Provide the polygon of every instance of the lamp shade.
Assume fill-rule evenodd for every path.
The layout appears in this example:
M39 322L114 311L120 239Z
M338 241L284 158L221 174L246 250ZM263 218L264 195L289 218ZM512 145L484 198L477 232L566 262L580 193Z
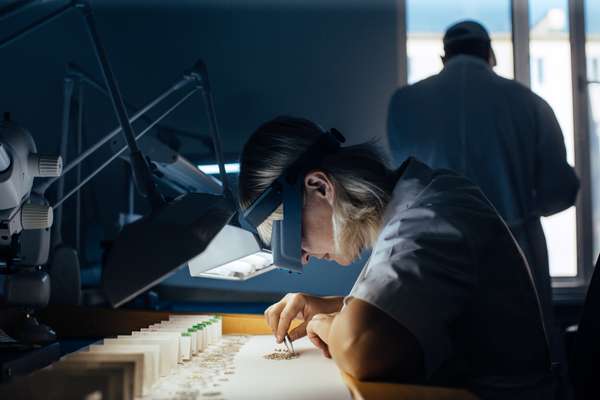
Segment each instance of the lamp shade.
M204 251L218 234L223 229L234 214L233 206L224 196L201 193L187 193L169 202L156 211L124 227L107 253L102 275L102 286L107 299L113 307L118 307L162 281ZM236 243L229 243L233 247Z

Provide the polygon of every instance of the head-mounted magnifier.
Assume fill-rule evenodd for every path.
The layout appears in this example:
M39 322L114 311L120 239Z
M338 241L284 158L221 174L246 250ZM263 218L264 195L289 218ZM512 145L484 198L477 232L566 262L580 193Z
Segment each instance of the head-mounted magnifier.
M262 224L279 206L283 204L283 219L273 221L271 244L271 248L273 255L273 262L276 267L296 272L302 272L301 251L302 227L302 216L304 177L309 170L318 167L326 156L337 152L341 144L345 142L344 136L335 128L321 134L315 142L295 161L266 189L256 198L248 208L240 212L238 218L241 227L256 234L258 226Z

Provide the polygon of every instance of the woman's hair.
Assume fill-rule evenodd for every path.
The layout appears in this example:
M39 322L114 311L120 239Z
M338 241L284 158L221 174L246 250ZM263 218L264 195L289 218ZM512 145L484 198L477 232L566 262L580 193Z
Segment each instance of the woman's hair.
M333 233L336 253L357 257L364 248L372 246L378 235L383 211L388 202L394 185L393 172L389 168L373 142L343 147L310 166L310 170L318 170L324 172L333 183L336 195L333 206ZM240 206L245 209L291 165L324 132L317 124L305 119L282 116L274 119L262 125L253 133L243 149L240 162L239 189ZM282 206L258 228L262 239L268 243L271 237L272 221L283 217Z

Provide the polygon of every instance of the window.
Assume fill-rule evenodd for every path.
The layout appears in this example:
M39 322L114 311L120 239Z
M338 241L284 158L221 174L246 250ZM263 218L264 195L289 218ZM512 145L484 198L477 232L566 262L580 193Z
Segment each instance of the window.
M593 260L595 261L600 251L600 81L600 67L599 63L600 55L600 5L598 1L592 1L588 0L585 2L586 34L586 53L588 69L588 87L589 99L590 149L592 210L592 224L594 241Z
M531 64L531 84L532 88L539 88L543 86L544 82L544 59L540 57L541 58L536 58L532 59Z
M599 73L599 69L598 58L594 57L590 57L590 55L599 54L597 47L598 43L598 37L593 37L596 35L590 35L587 39L586 52L588 55L587 65L588 79L591 81L598 81L600 77Z
M543 86L544 82L544 62L543 58L537 58L532 61L531 65L532 87L539 87Z
M574 166L573 106L572 97L571 74L571 52L569 39L568 16L568 0L529 0L531 76L532 80L531 89L546 100L554 111L561 127L565 140L568 162ZM541 219L548 245L550 272L553 277L577 277L576 207L572 207L560 213Z
M513 73L513 54L511 36L511 29L510 0L490 0L477 2L470 0L457 0L453 1L441 0L407 0L407 55L411 61L408 76L408 83L412 83L437 73L442 69L441 57L443 53L442 37L447 27L456 22L468 19L474 19L483 24L490 33L492 44L497 60L496 73L512 79Z

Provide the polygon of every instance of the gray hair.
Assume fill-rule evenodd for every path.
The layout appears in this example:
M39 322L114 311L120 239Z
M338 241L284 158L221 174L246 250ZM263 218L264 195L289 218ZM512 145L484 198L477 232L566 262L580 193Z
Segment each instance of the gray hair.
M336 253L350 255L355 259L364 248L372 246L378 235L384 210L388 202L395 182L394 173L387 165L377 147L373 142L343 147L338 151L327 156L310 168L325 173L333 183L336 194L333 206L333 215L332 219L335 248ZM242 210L247 208L253 200L277 179L323 132L319 126L309 120L289 117L279 117L260 126L252 135L243 148L240 163L239 188L239 199ZM283 218L283 211L281 206L258 229L261 237L266 243L270 243L272 224L272 220Z

